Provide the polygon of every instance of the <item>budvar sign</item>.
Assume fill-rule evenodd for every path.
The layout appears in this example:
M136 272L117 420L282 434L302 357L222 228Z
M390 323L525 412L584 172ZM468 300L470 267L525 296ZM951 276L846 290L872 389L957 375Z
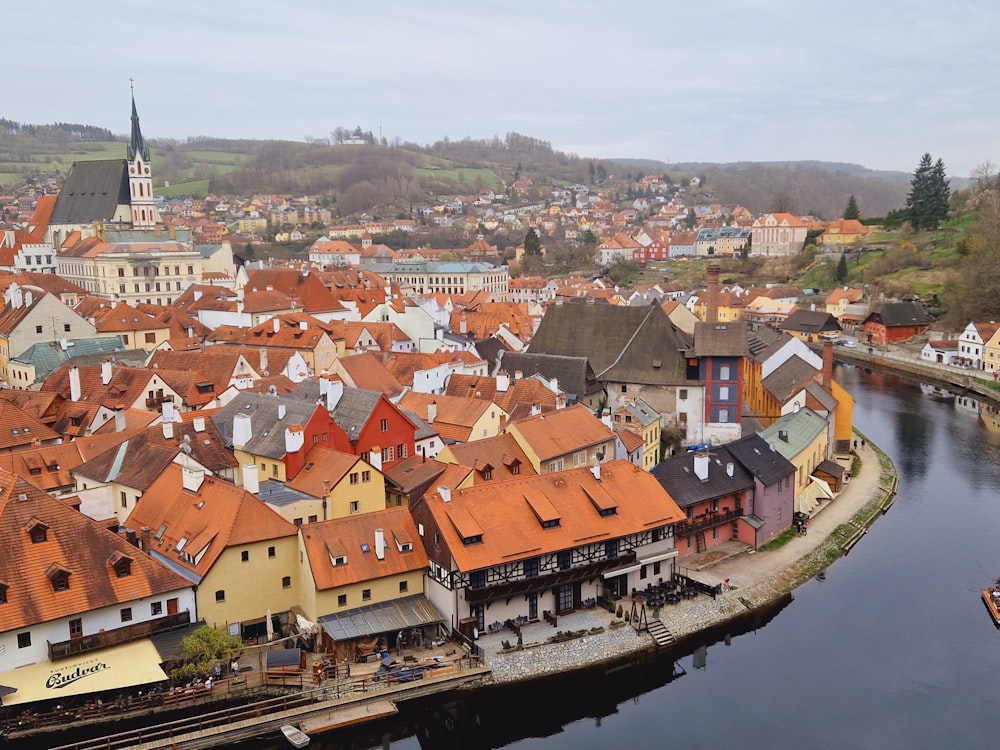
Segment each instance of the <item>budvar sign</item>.
M96 673L109 669L109 667L106 663L99 661L94 661L78 665L65 671L57 671L50 675L46 682L46 687L49 689L58 690Z

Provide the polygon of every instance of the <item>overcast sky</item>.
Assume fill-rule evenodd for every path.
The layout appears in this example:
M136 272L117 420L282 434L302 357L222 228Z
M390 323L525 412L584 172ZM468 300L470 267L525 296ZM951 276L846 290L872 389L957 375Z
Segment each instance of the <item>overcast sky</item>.
M640 0L624 3L551 0L466 3L304 0L213 0L164 2L51 0L41 3L19 1L3 8L5 89L0 115L22 123L76 122L129 132L129 81L132 77L144 136L183 139L193 136L302 140L328 137L338 125L425 145L441 139L487 139L514 131L550 142L555 149L585 157L634 157L677 163L824 159L912 173L924 151L944 160L949 176L963 177L983 162L1000 163L1000 4L992 0L910 1L722 0L713 3Z

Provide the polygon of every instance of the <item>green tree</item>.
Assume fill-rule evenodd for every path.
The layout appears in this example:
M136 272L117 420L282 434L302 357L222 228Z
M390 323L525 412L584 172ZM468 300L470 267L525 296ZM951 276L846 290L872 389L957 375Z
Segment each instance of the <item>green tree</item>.
M541 256L541 243L537 233L534 228L530 228L525 235L524 243L525 255L530 256Z
M841 253L837 268L835 274L835 278L839 285L846 282L848 277L848 270L846 253Z
M239 636L231 636L207 625L195 629L190 636L181 639L181 649L184 656L183 663L170 672L170 678L175 681L186 681L196 677L201 678L210 674L215 664L220 662L225 670L233 659L238 659L244 652L243 642Z
M843 214L842 218L846 220L852 219L857 220L861 218L860 212L854 194L851 194L848 200L848 202Z
M940 158L934 163L930 153L924 153L911 181L911 189L907 197L906 208L911 226L917 231L937 228L947 218L950 195L950 189L943 162Z

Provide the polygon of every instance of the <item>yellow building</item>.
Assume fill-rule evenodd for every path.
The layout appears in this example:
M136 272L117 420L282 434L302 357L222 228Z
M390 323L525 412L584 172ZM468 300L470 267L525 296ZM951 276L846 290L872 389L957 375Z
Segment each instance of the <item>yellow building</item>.
M518 420L508 425L505 432L512 435L527 457L535 471L540 474L580 467L589 467L599 460L611 460L615 455L615 436L613 431L585 407L579 404L567 408Z
M317 516L319 520L326 520L381 510L386 507L385 480L383 474L370 463L357 456L337 451L317 444L309 450L305 457L305 465L285 486L303 494L305 499L276 509L288 520L292 520Z
M138 501L126 520L126 528L136 532L148 553L173 567L182 569L185 576L196 583L197 619L202 619L210 626L236 634L247 635L247 629L261 625L268 609L273 614L286 612L298 603L300 594L297 560L297 528L242 488L212 476L193 466L173 464L167 468Z
M830 457L830 439L831 425L827 420L809 408L803 408L785 415L759 433L774 449L793 464L796 468L795 493L796 499L808 491L812 482L811 475L819 464Z

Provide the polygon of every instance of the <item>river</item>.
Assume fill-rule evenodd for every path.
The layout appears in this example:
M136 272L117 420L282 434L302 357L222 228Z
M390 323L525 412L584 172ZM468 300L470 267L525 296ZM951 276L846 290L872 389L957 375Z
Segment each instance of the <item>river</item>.
M897 376L838 366L837 380L856 397L855 425L893 459L900 474L897 501L856 546L824 574L797 589L791 600L729 632L709 633L707 648L662 656L608 673L602 670L536 684L463 694L452 703L437 699L403 705L399 717L377 725L312 737L311 748L469 749L510 747L526 750L570 750L673 747L696 748L967 748L996 746L996 732L990 719L1000 687L1000 636L980 599L980 590L1000 575L1000 492L1000 435L989 432L973 412L928 397L916 383ZM290 746L276 738L253 748L285 750Z

